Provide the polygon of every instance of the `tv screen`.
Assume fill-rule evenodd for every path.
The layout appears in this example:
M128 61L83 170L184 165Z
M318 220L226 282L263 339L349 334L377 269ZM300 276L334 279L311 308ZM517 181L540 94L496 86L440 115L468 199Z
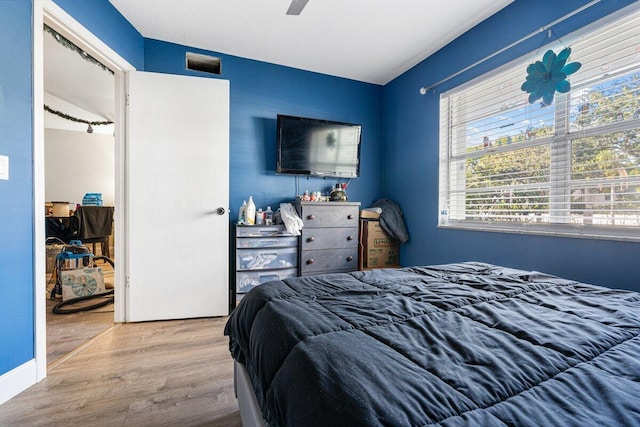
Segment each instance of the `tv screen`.
M359 176L359 166L361 131L361 125L325 120L284 115L277 115L277 161L276 172L280 174L292 174L326 176L344 178L353 178Z

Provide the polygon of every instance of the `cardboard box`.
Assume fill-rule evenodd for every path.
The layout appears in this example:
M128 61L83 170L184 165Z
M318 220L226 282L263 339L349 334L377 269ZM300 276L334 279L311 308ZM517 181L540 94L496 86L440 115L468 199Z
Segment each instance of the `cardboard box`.
M53 201L52 204L52 215L55 217L69 217L70 215L70 207L69 209L70 203L68 202L61 202Z
M360 218L363 219L379 219L381 214L374 210L362 209L360 212Z
M399 243L388 235L382 228L378 220L361 220L360 269L385 268L392 268L399 267Z

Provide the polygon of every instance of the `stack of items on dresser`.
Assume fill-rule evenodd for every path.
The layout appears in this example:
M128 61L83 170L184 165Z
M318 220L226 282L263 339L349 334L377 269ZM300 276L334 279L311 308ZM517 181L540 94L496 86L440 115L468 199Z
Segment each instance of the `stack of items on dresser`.
M249 196L249 203L245 200L239 210L238 219L237 223L241 225L270 225L274 224L274 214L271 206L267 206L266 210L263 211L262 208L257 209L252 196Z
M282 204L277 212L273 212L270 205L265 210L257 208L251 195L239 209L235 236L234 281L235 285L232 290L232 307L241 300L247 292L263 283L274 280L282 280L298 275L298 237L300 233L298 228L293 229L292 233L283 218L291 212L295 215L295 211L291 204Z

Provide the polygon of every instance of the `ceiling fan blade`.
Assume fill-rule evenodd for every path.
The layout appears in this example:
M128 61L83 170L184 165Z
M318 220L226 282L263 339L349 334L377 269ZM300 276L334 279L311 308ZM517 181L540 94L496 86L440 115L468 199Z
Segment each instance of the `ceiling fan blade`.
M286 13L288 15L300 15L300 14L305 7L309 0L292 0L292 1Z

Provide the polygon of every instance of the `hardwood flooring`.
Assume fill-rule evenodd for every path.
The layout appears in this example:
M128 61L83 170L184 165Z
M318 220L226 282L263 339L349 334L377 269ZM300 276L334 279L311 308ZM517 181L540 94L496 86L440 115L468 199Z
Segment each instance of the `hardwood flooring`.
M222 334L226 318L204 318L198 319L152 322L116 324L90 341L76 352L49 370L47 378L0 406L0 425L9 426L242 426L233 388L233 363L228 348L228 338Z
M49 300L47 291L47 353L48 377L0 406L0 426L225 426L232 427L241 426L239 411L233 388L233 362L228 349L228 338L222 335L226 318L210 318L154 322L113 324L113 305L85 312L61 315L53 314L51 309L58 301ZM113 287L113 272L107 264L103 266L106 286Z
M48 297L55 282L48 275L45 295L46 301L47 347L47 363L50 368L62 358L106 330L114 325L114 308L113 304L90 311L59 315L52 312L53 306L60 302L60 299L52 300ZM98 266L102 268L106 289L112 289L114 284L114 271L108 263L99 261Z
M110 328L114 325L114 309L113 304L97 309L85 312L60 315L52 313L52 309L59 301L52 301L47 299L46 305L47 327L47 366L52 367L68 354L73 352L87 342Z

